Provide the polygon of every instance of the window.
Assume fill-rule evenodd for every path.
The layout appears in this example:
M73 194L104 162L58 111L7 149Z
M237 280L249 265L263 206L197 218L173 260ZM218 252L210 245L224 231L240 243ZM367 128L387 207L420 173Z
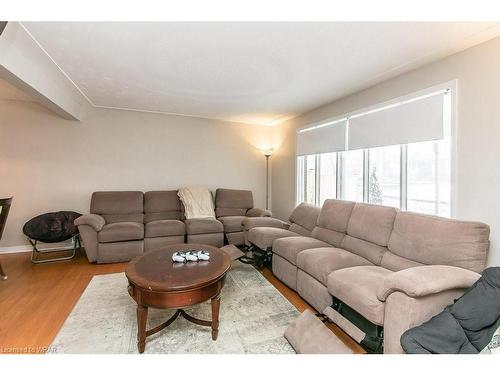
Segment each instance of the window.
M432 214L449 217L451 213L451 191L450 144L449 140L443 140L439 141L423 142L408 145L407 190L407 209L410 211Z
M442 89L417 97L403 100L362 112L358 112L352 116L344 116L337 120L303 129L300 152L306 154L297 156L297 203L306 202L317 205L322 205L326 199L334 198L396 207L404 210L450 217L452 213L452 171L451 124L452 90Z
M305 201L305 189L304 191L305 183L304 181L305 177L305 156L299 156L298 158L297 156L296 173L297 180L296 189L296 203L300 203Z
M368 150L369 159L368 163L369 167L368 182L368 202L370 203L396 207L399 208L401 201L401 180L400 176L401 168L401 145L374 148Z
M326 199L336 198L337 194L337 153L328 153L320 155L319 182L319 204L322 205Z
M356 150L352 151L347 151L342 153L342 176L341 195L344 200L363 202L364 174L364 161L363 163L364 155L363 150Z
M305 198L305 202L312 204L316 203L316 164L317 155L307 155L306 158L305 171L306 169L305 187L305 191L306 195Z

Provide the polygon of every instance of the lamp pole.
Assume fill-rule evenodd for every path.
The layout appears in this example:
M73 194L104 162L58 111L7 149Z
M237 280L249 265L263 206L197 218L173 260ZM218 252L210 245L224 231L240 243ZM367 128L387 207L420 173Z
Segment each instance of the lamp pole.
M266 160L266 210L268 210L269 202L269 157L272 155L268 154L265 154Z

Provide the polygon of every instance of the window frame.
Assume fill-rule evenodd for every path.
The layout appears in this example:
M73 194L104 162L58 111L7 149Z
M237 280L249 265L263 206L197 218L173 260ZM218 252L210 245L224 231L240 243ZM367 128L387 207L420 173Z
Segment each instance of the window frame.
M342 115L335 118L346 118L346 140L347 140L349 129L349 118L380 108L392 105L396 103L427 95L438 91L445 90L450 96L450 123L448 129L445 128L445 136L449 137L450 143L450 218L456 218L457 185L456 181L457 161L457 139L456 135L457 109L457 80L453 80L409 94L399 97L389 101L371 106ZM407 211L407 188L408 166L408 144L400 144L400 207L401 211ZM343 156L343 150L336 153L336 199L341 199L343 192L342 190L344 177ZM368 203L369 187L369 149L363 149L363 201ZM321 154L316 154L315 173L315 204L320 205L320 191L319 174L320 170ZM296 156L295 161L296 165L295 170L295 188L296 204L301 202L299 194L301 192L297 185L305 178L298 176L299 169L299 158L302 156Z
M321 185L320 181L321 173L321 159L322 161L321 155L330 154L335 154L335 190L335 198L338 199L338 183L339 179L338 175L339 171L339 156L340 152L333 152L329 153L317 154L318 157L317 162L317 168L316 173L317 171L316 188L316 205L321 205Z

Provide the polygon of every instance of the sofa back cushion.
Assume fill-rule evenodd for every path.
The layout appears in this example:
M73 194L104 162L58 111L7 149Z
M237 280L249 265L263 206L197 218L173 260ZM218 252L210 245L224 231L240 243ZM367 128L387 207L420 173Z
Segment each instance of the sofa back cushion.
M429 265L449 265L468 269L479 273L485 268L489 247L489 226L483 223L454 220L435 216L406 212L399 212L396 217L393 230L389 241L388 248L392 254L411 261Z
M339 247L345 235L351 214L355 204L354 202L332 199L326 199L322 207L316 225L312 232L312 236L315 238L328 243L334 246Z
M136 222L143 223L144 218L143 211L143 193L138 191L107 191L103 192L93 192L91 200L90 213L101 215L105 219L106 223L125 222Z
M252 191L248 190L224 189L216 189L215 206L216 217L233 216L245 216L247 211L253 207L253 198Z
M387 246L393 227L396 214L398 210L392 207L361 203L356 203L352 211L347 228L347 233L342 242L341 247L367 259L376 265L380 265L383 255L387 250Z
M179 220L183 219L183 214L181 210L181 202L177 194L177 190L172 190L170 191L149 191L144 194L144 214L145 212L144 222L146 223L157 220L164 220L175 219Z
M293 210L289 218L291 224L289 230L304 236L311 236L311 233L315 226L320 212L320 208L311 204L305 203L301 203Z

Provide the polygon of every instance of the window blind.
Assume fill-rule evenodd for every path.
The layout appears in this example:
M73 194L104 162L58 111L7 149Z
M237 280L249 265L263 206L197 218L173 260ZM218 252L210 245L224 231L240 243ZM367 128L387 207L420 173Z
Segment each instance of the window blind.
M349 119L349 125L348 144L349 150L360 149L435 140L443 139L444 134L443 117L443 107L444 93L438 93L431 96L420 98L364 114L358 116L354 116Z
M331 124L319 125L319 126L301 130L297 134L297 155L307 155L343 151L347 148L345 146L346 134L346 120L342 120Z

